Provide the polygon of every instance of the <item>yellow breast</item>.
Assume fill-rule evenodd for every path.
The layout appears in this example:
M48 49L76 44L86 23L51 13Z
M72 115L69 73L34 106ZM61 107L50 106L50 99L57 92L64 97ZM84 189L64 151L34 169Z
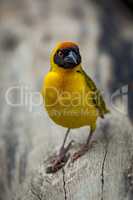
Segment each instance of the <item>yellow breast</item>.
M45 104L46 109L50 117L53 121L62 126L69 128L77 128L86 125L90 125L95 121L97 117L97 113L96 109L93 104L92 97L92 93L89 88L88 88L84 78L83 75L77 72L72 72L66 71L68 72L49 72L44 79L43 87L42 90L42 94L44 98Z

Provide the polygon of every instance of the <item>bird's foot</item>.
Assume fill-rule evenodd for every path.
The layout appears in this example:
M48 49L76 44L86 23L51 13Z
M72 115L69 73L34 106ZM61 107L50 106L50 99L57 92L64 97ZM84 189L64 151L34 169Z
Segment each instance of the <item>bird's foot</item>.
M87 144L83 145L81 149L76 152L72 155L71 162L73 162L80 158L81 157L89 150L90 146L91 145L85 145Z
M93 141L93 142L90 143L92 144L88 143L90 144L86 144L82 145L81 149L76 152L72 155L71 161L72 163L84 155L85 155L86 152L91 148L92 148L92 147L96 142L97 141Z
M64 148L63 146L60 150L60 151L59 155L55 156L55 157L51 162L50 166L47 167L46 172L47 173L54 173L61 169L63 167L64 167L70 157L70 153L68 153L69 150L73 142L72 140L67 146L67 147Z

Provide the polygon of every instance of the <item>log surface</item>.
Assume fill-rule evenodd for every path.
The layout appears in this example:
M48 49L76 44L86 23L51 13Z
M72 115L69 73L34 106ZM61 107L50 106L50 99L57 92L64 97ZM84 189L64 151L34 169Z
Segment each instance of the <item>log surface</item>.
M22 194L15 199L27 200L25 199L34 200L56 200L54 199L63 200L85 200L89 199L94 200L104 200L106 199L111 200L113 199L118 200L133 199L132 190L132 186L133 176L132 172L133 168L132 164L133 160L133 130L130 124L126 118L121 118L117 116L113 115L107 119L105 123L100 126L97 130L95 137L96 142L87 154L81 158L74 163L71 163L71 158L68 162L66 166L55 174L46 174L46 168L49 162L44 160L32 174L28 179L24 186L24 190L22 190ZM78 149L80 145L74 144L71 150L71 155Z

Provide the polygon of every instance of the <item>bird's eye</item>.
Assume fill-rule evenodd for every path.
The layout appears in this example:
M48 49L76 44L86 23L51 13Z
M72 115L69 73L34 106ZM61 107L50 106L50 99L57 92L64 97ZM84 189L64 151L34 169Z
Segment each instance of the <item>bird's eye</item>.
M60 57L63 57L63 52L61 51L59 51L58 54Z

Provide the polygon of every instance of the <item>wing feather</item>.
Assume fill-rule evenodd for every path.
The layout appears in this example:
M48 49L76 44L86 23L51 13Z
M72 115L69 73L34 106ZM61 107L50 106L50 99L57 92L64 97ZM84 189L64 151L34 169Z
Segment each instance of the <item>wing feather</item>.
M91 78L87 75L83 69L80 70L80 71L83 75L85 78L85 80L89 88L93 91L94 91L94 95L93 100L94 104L98 110L101 117L104 118L104 114L111 112L107 109L107 108L104 100L101 93L97 88L95 84Z

